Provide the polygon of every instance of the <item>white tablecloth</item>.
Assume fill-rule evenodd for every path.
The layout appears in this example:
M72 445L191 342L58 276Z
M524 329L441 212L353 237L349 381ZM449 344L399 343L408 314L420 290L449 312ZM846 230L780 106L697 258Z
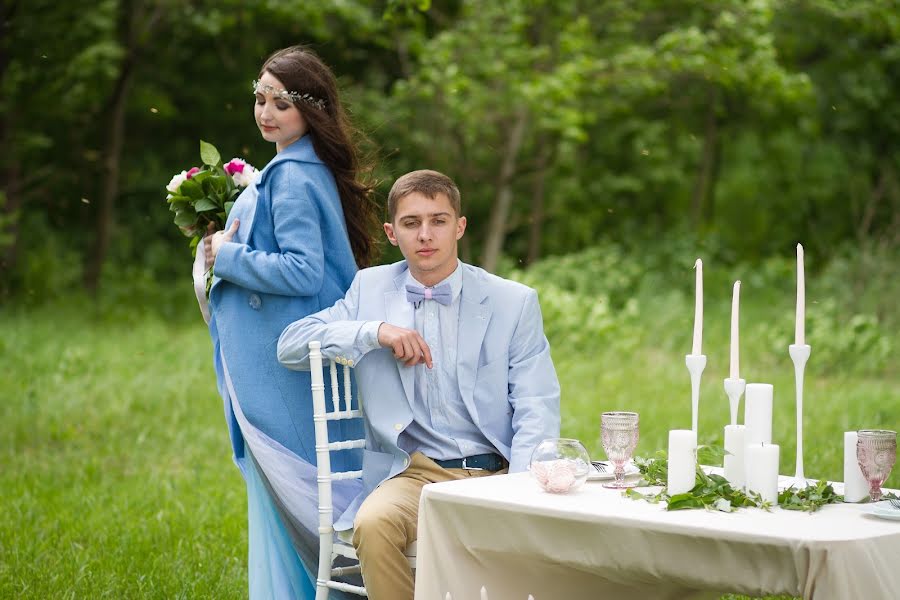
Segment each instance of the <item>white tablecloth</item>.
M698 510L666 511L663 505L623 497L620 492L603 488L600 482L589 482L574 494L555 495L542 492L528 474L522 473L426 485L420 506L415 600L443 600L449 591L454 600L478 600L480 587L485 586L491 600L526 600L530 593L537 600L557 600L717 598L724 593L759 595L786 593L817 600L894 600L900 597L900 521L887 521L869 514L870 506L850 504L830 505L813 514L780 510L741 509L732 513Z

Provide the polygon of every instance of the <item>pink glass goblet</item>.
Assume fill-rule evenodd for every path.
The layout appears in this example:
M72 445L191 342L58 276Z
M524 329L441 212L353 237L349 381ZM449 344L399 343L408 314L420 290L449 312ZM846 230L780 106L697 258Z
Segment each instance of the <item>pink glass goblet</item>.
M614 481L604 484L604 487L618 489L634 487L637 482L626 482L624 478L624 465L631 457L637 445L639 438L639 413L615 411L602 413L601 418L601 438L602 444L608 458L614 465Z
M858 430L857 459L862 472L870 486L870 497L873 502L879 501L882 496L881 485L888 477L896 461L897 432L889 430Z

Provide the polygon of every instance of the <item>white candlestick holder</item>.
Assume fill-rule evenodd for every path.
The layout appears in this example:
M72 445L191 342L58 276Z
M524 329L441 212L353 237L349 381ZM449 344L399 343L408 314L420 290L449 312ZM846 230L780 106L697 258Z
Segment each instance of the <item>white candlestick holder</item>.
M692 394L692 429L696 435L698 432L698 414L699 406L700 384L702 373L705 368L707 361L706 355L700 355L690 354L685 356L686 364L690 374Z
M808 483L804 475L803 454L803 387L805 367L811 353L811 345L803 344L791 344L788 349L794 365L795 374L797 431L796 438L796 467L794 479L794 487L799 488L807 487Z
M746 381L741 378L726 378L724 381L724 387L726 394L729 398L730 408L731 425L738 425L739 406L741 397L744 393L746 386Z

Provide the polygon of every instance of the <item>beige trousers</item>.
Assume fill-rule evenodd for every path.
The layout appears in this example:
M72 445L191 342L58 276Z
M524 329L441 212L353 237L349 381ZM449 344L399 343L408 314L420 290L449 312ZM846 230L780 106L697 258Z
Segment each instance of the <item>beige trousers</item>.
M427 484L504 473L507 469L495 472L478 470L454 469L445 469L417 451L411 455L410 466L403 472L384 482L370 494L362 504L354 520L353 544L357 550L365 586L370 600L414 600L414 580L404 551L417 537L417 523L419 502L423 485Z

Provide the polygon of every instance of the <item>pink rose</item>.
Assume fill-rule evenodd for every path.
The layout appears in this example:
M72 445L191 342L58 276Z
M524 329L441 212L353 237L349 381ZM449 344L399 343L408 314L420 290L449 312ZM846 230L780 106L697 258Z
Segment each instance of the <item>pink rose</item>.
M576 481L575 468L573 464L566 460L557 460L550 471L546 488L546 491L553 493L566 493L573 487Z
M196 167L192 167L191 169L187 171L186 176L187 179L191 179L194 174L199 173L200 169Z
M546 488L549 473L548 462L535 462L530 465L530 468L532 475L537 481L542 488Z
M530 469L532 474L543 490L552 493L566 493L575 487L578 482L577 472L577 467L572 461L564 459L535 462L530 465Z
M242 173L247 165L245 161L239 158L234 158L230 161L224 165L224 171L228 174L233 176L236 173Z

